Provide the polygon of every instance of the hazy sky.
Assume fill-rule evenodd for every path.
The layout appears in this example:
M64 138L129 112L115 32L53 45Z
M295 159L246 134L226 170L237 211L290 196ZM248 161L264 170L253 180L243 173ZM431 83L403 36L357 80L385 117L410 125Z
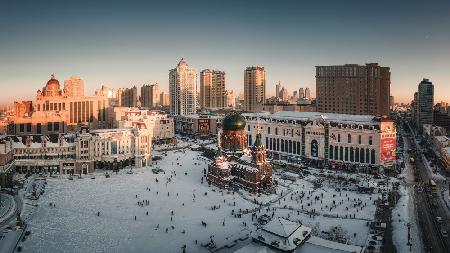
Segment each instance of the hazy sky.
M315 94L315 65L377 62L384 66L391 66L391 91L397 101L410 101L422 77L430 78L435 85L436 101L443 100L450 101L450 1L331 1L246 1L179 1L171 0L158 3L125 1L1 1L0 9L0 103L21 99L34 99L36 89L42 88L53 72L61 83L71 75L77 75L85 80L85 93L90 94L102 84L114 87L123 87L158 82L164 91L168 91L168 70L174 67L182 56L198 71L205 68L214 68L226 71L226 87L239 92L243 89L243 71L246 66L258 65L266 67L267 93L274 96L275 84L279 79L290 92L301 87L310 87Z

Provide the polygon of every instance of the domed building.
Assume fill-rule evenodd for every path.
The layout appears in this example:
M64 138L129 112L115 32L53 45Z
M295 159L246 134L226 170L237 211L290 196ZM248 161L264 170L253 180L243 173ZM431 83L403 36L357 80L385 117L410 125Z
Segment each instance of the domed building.
M225 152L239 152L243 151L246 147L246 132L245 130L246 122L243 116L236 111L232 111L222 120L222 126L223 132L221 136L221 145Z
M43 96L48 97L57 97L62 95L62 91L61 90L59 81L56 79L54 73L53 75L52 73L51 78L43 89Z

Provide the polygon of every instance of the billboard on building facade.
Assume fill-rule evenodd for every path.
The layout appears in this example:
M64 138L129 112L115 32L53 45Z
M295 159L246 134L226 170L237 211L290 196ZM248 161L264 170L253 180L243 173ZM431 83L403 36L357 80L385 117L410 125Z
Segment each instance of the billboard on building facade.
M382 137L381 141L380 150L381 161L385 161L394 160L396 157L396 138L394 134L394 137Z

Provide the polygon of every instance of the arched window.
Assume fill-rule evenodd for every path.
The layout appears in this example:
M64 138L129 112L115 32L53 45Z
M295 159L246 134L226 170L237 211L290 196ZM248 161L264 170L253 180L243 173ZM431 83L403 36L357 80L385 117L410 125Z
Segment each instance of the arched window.
M342 160L343 162L343 156L344 152L343 151L343 147L340 147L339 152L339 160Z
M268 137L266 137L266 143L265 147L269 147L269 144Z
M293 141L289 140L289 153L292 153L292 142Z
M364 148L361 148L360 151L360 161L361 163L365 163L364 150Z
M338 150L338 146L335 146L334 149L334 160L338 160L339 156L338 158L339 153Z
M369 136L369 145L372 145L373 143L373 137L371 136Z
M360 162L359 158L360 156L359 152L359 148L356 148L355 151L355 162Z
M329 150L329 159L333 159L333 147L334 146L330 145Z
M285 152L285 149L284 140L281 140L281 152Z
M358 137L358 144L361 144L362 142L362 137L360 134Z
M366 152L365 155L365 159L366 163L370 163L370 153L368 147L365 152Z
M341 140L341 136L342 135L338 134L337 141L340 142Z
M279 139L277 139L276 142L276 150L279 151L280 151L279 143Z
M348 147L345 147L345 161L348 161L349 156L348 151L349 151Z
M278 135L278 128L275 128L275 135Z
M375 151L373 148L371 151L371 164L375 164Z
M269 145L269 149L272 150L273 150L273 138L270 138Z
M352 147L350 147L350 161L353 162L354 162L354 148Z
M268 134L270 134L270 130L271 130L269 126L267 129Z
M312 140L311 143L311 156L314 157L318 157L318 142L316 140Z
M293 142L293 151L292 149L293 152L291 153L296 154L297 153L296 150L297 144L296 143L298 142L294 141Z
M352 139L351 134L348 134L348 143L351 143L352 141Z
M299 142L297 142L297 155L300 155L301 153L301 143Z

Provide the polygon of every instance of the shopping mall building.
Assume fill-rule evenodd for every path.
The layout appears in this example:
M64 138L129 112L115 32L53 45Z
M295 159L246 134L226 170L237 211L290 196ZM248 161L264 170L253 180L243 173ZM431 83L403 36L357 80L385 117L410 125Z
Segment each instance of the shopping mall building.
M396 131L394 123L391 119L384 117L378 117L366 115L353 115L313 112L277 112L272 114L268 113L253 113L243 114L247 123L247 140L249 146L255 141L258 126L260 128L260 132L268 153L274 160L279 160L289 163L297 163L301 161L321 167L333 169L338 169L376 173L388 169L393 169L395 163L396 141Z

